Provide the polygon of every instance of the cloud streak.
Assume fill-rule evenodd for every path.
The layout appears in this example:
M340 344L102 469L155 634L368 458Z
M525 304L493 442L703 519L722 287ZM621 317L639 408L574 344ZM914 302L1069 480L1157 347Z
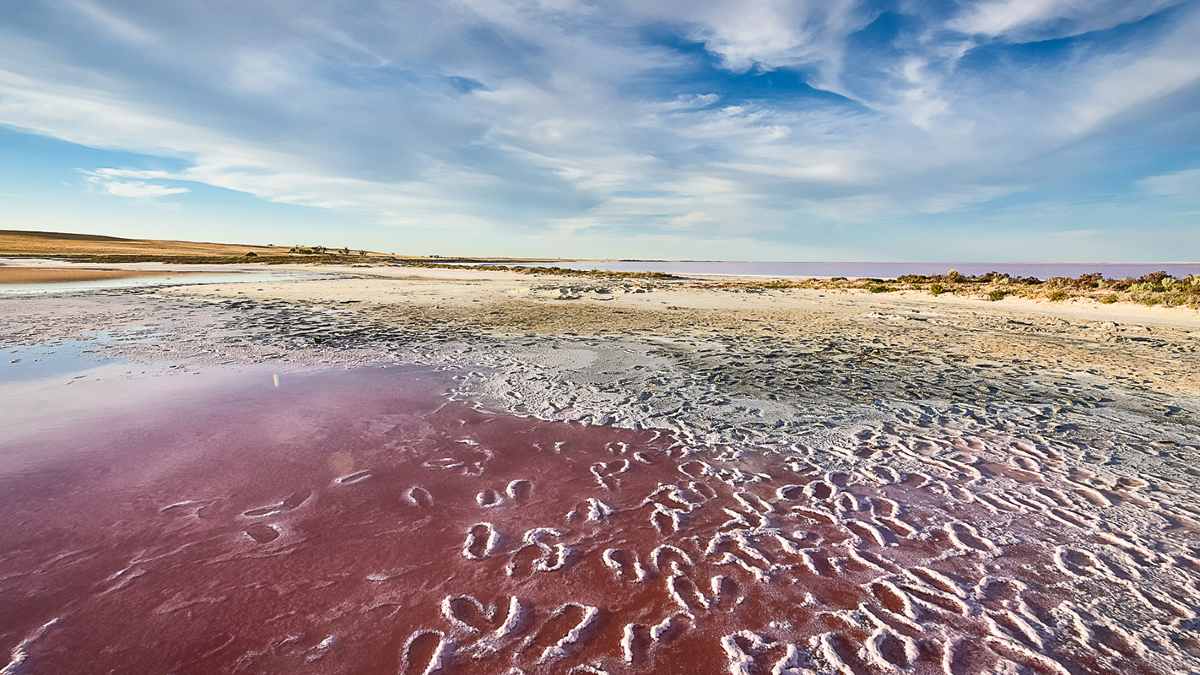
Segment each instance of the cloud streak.
M142 178L169 178L164 172L144 172L106 168L101 168L94 171L82 171L85 181L90 185L113 196L135 199L150 199L185 194L191 191L187 187L169 186L135 179Z
M815 249L840 228L955 216L967 222L980 206L1007 199L1068 199L1077 186L1050 187L1074 171L1069 150L1085 146L1102 160L1119 152L1104 134L1137 135L1167 122L1165 101L1195 93L1200 82L1200 13L1195 2L1140 0L1094 6L1066 0L964 3L940 12L931 4L902 8L858 0L654 3L488 0L385 6L362 2L295 15L293 7L253 2L237 17L182 3L26 2L0 30L0 124L77 143L162 157L183 167L158 174L139 167L90 168L84 178L91 187L124 198L191 197L178 180L246 193L266 201L329 210L371 227L440 229L560 240L564 231L608 240L615 251L629 236L757 241L768 251L779 241ZM1134 175L1126 181L1131 195L1146 195ZM1153 175L1189 167L1153 166Z

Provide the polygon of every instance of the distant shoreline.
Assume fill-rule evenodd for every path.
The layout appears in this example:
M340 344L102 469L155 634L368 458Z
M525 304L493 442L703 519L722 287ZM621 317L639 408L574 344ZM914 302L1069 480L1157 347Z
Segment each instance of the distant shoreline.
M612 272L655 273L682 276L703 276L808 279L854 278L863 279L896 279L909 275L931 276L944 275L953 270L968 277L995 273L1017 278L1031 277L1044 281L1054 277L1078 277L1097 273L1108 279L1136 278L1162 271L1179 278L1200 274L1200 263L1148 263L1130 262L1108 263L1045 263L893 262L868 261L864 262L786 262L615 260L571 260L565 261L519 263L533 267L552 267L585 271L595 270ZM446 264L473 264L467 261L453 261ZM482 262L474 264L490 265L511 263Z
M69 267L41 267L7 266L0 265L0 284L32 284L63 283L123 279L138 277L146 277L191 274L187 272Z

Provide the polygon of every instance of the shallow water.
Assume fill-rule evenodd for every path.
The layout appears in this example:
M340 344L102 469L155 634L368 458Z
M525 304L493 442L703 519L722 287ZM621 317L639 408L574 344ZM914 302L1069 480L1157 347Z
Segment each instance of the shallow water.
M78 374L115 361L97 352L97 338L78 340L67 340L51 345L14 346L0 349L0 384Z
M235 271L223 270L221 265L191 265L185 267L152 263L124 264L121 269L144 271L169 272L165 274L79 281L11 284L0 283L0 295L37 295L51 293L63 293L203 284L260 283L302 279L328 278L334 275L315 272L303 272L292 270L243 270ZM60 261L29 259L0 259L0 264L11 266L43 267L48 266L61 267L65 264Z
M12 654L7 672L402 672L524 672L800 673L803 669L971 673L1015 666L1038 672L1155 672L1143 657L1159 647L1109 624L1077 603L1073 621L1087 630L1075 636L1057 631L1079 579L1121 583L1167 565L1196 565L1121 537L1101 539L1087 510L1088 500L1136 503L1145 485L1113 485L1098 491L1077 471L1073 491L1042 488L1042 468L1062 461L1051 448L1017 445L1010 465L972 461L973 442L966 438L954 458L936 459L944 477L892 471L877 438L845 450L876 468L841 472L828 457L685 446L666 435L497 414L446 398L453 376L424 369L380 368L279 374L258 368L93 382L69 395L95 402L98 412L0 437L0 654ZM1041 497L980 501L971 494L982 478L1014 479ZM975 524L1025 505L1036 516L1011 519L1001 541ZM1171 618L1188 612L1160 588L1146 599Z

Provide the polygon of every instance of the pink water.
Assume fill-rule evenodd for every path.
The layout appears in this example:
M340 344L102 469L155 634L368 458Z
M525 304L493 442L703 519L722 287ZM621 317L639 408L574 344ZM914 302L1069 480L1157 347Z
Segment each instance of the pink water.
M359 369L272 377L260 371L192 383L161 397L144 395L154 384L113 382L103 414L52 423L0 445L0 649L13 673L151 673L281 672L296 673L574 672L767 673L823 664L865 674L893 667L921 672L984 672L1006 659L1036 672L1058 672L1025 652L1048 652L1074 669L1099 670L1086 653L1053 644L1030 650L1020 637L985 648L983 614L1003 620L1015 594L1036 612L1057 602L1062 574L1044 565L1042 549L1011 545L995 560L996 546L971 531L972 507L956 505L957 526L934 519L946 504L908 478L873 487L787 457L754 455L721 459L715 449L687 449L655 433L547 422L486 412L443 399L447 376L403 369ZM893 584L879 579L915 567L933 570ZM1127 672L1147 670L1131 649ZM996 582L976 583L985 560ZM876 622L854 620L866 607ZM120 403L134 386L143 396Z

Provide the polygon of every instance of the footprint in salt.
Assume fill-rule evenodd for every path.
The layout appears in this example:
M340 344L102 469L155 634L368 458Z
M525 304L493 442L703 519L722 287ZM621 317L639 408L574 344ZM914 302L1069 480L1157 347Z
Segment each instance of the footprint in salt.
M514 479L509 482L505 489L505 493L509 499L519 503L527 501L531 497L533 489L533 484L530 480L524 479Z
M903 672L912 667L919 657L920 654L916 640L896 632L885 626L880 626L871 634L865 642L866 653L870 662L884 672Z
M627 580L637 582L642 582L648 577L648 573L641 563L637 553L615 548L606 548L602 554L602 563L611 570L618 581Z
M478 506L482 508L492 508L497 507L503 504L504 500L503 496L495 490L488 488L476 493L475 500Z
M853 643L846 636L839 632L827 632L813 637L810 641L810 649L814 652L820 654L832 672L857 674L871 671L858 655L858 650L853 647Z
M525 605L515 596L510 597L503 609L497 604L485 604L469 594L444 597L441 607L443 616L452 627L452 633L464 642L474 639L475 643L464 648L478 659L499 651L505 642L522 632L528 622L529 612Z
M250 525L244 530L245 534L258 543L262 544L271 542L279 538L281 531L275 526L262 523L255 523Z
M782 643L759 635L749 630L742 630L721 638L720 645L727 658L727 670L732 675L753 675L759 673L786 674L806 672L800 668L815 665L805 658L794 645Z
M665 583L667 595L689 616L693 617L707 611L710 607L711 603L694 581L684 573L674 573L667 577Z
M521 646L519 652L535 651L540 647L541 651L535 661L540 666L563 660L578 650L582 644L591 638L600 617L600 610L596 607L575 602L567 602L556 608L538 630L528 637Z
M619 459L607 462L597 462L591 465L589 470L594 477L598 485L607 490L614 490L619 488L621 484L620 475L628 471L632 465L629 459Z
M430 675L449 672L454 652L454 645L442 631L431 629L420 629L411 634L402 647L400 671L401 675Z
M568 522L573 522L581 519L587 522L592 522L596 523L604 521L615 513L614 508L602 500L592 497L588 497L581 503L577 505L567 512L565 519Z
M463 557L469 560L482 560L493 554L500 546L501 536L499 532L491 523L482 522L475 524L468 528L465 541L462 550Z
M960 522L953 522L945 524L944 528L953 544L964 551L975 551L992 554L997 554L999 550L994 543L979 534L973 526Z
M432 507L434 502L433 497L427 489L419 486L412 486L406 492L404 498L409 505L418 507L427 508Z

